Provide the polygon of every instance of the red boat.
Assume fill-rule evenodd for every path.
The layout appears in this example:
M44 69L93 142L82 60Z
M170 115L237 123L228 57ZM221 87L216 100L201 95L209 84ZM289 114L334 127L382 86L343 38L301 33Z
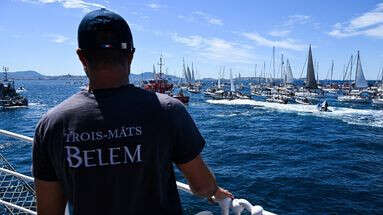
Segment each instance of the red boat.
M174 95L172 94L173 86L173 84L169 83L164 77L163 79L162 66L164 65L162 55L160 58L160 62L158 63L160 70L160 71L157 75L156 73L154 64L153 67L154 79L150 80L149 81L144 83L143 88L150 91L155 92L166 94L167 94L181 101L182 103L187 104L189 101L189 97L183 94L182 89L178 94Z

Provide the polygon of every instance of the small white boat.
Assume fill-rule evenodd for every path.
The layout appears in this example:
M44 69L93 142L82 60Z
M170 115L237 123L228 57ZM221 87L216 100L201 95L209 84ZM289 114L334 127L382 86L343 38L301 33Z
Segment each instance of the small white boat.
M329 104L328 103L326 99L325 101L320 104L317 105L317 107L318 111L323 112L330 112L332 111L328 109Z
M22 93L26 91L26 89L24 87L20 86L20 87L16 89L16 93Z
M383 105L383 96L382 96L380 97L379 97L372 99L372 103L376 105Z
M298 104L309 105L311 104L308 98L304 97L296 97L295 100Z
M250 99L251 97L251 96L244 94L240 93L242 92L237 91L234 93L237 98L240 99Z
M296 91L295 96L300 97L312 98L313 99L323 98L325 96L321 93L312 92L306 91L308 92L297 92Z
M343 96L340 96L338 97L338 101L343 102L360 103L369 103L369 99L367 98L356 95L347 95Z
M197 88L189 87L187 90L188 92L196 94L200 93L200 90Z
M286 104L288 103L288 99L284 98L283 96L275 95L274 96L268 97L266 100L266 102L277 103L282 104Z

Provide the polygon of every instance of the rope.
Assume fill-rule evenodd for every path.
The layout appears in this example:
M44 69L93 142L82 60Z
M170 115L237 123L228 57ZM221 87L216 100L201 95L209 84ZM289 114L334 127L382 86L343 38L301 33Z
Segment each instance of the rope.
M235 215L239 215L246 209L252 215L276 215L276 214L263 210L262 206L256 205L252 205L251 203L244 199L235 199L233 200L229 198L224 199L218 202L220 206L222 211L221 214L224 215L229 215L231 209Z

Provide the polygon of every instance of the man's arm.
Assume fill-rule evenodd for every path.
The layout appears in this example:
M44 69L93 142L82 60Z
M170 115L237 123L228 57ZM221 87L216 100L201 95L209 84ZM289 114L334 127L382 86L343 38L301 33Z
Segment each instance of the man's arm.
M58 181L45 181L37 179L35 179L35 186L37 201L37 214L40 215L64 215L67 201L64 195L61 185Z
M187 180L189 185L192 189L193 193L199 196L209 198L214 196L217 201L221 200L225 198L234 198L232 194L226 190L223 189L217 186L216 180L204 162L199 154L197 157L190 161L186 163L182 164L177 164L177 166L181 171L184 175Z

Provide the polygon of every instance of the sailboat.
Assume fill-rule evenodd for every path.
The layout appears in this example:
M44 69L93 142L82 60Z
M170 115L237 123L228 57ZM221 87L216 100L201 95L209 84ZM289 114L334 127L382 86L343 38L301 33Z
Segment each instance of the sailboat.
M373 104L378 105L383 105L383 67L381 70L381 79L380 88L378 88L378 92L377 96L375 96L372 100Z
M188 73L189 78L190 76L190 81L187 88L188 92L196 94L200 93L200 84L197 84L196 80L195 79L195 74L196 72L194 68L194 64L192 62L191 71L188 66L188 70L189 68Z
M281 94L280 88L277 87L273 87L271 90L271 95L266 98L266 102L277 103L283 104L287 104L288 102L288 97L285 97L287 96ZM284 68L284 65L283 54L281 56L281 77L283 81ZM273 57L274 59L274 55L275 49L273 49ZM273 82L271 82L271 85L273 85ZM274 61L273 59L273 63L274 65Z
M324 91L327 93L332 94L336 94L338 91L338 87L337 85L333 85L332 81L334 69L334 62L333 59L331 63L330 74L330 83L326 85L327 86L323 88L323 92ZM327 78L327 74L326 77L327 81L328 80Z
M338 97L338 101L344 102L361 103L367 103L370 101L368 97L362 95L362 91L360 90L367 88L368 84L364 76L360 58L360 53L358 50L357 55L357 60L355 77L354 90L351 90L348 94L341 96ZM351 72L350 75L351 77Z
M288 103L288 99L285 96L277 94L274 94L270 96L266 99L266 102L277 103L282 104L286 104Z
M294 79L292 71L290 64L289 59L287 59L286 64L285 79L285 84L288 85L292 85L294 83Z
M240 73L238 77L240 83L237 87L237 89L234 84L234 80L233 80L231 75L230 76L231 78L230 82L231 84L231 92L234 96L235 98L240 99L250 99L250 96L248 95L243 94L240 90L243 89L243 86L241 82L241 78ZM231 74L231 71L230 69L230 73Z
M381 94L372 99L373 104L378 105L383 105L383 94Z
M317 82L315 78L314 65L313 61L311 45L310 45L309 49L307 65L307 72L306 76L305 87L299 91L295 93L295 96L299 97L308 98L306 99L316 100L323 97L323 91L319 90Z
M220 70L218 74L218 76L217 85L213 86L208 88L203 92L205 96L212 97L218 92L224 93L223 92L223 85L221 83L221 78L223 78L225 68L223 67L224 68L220 68Z

